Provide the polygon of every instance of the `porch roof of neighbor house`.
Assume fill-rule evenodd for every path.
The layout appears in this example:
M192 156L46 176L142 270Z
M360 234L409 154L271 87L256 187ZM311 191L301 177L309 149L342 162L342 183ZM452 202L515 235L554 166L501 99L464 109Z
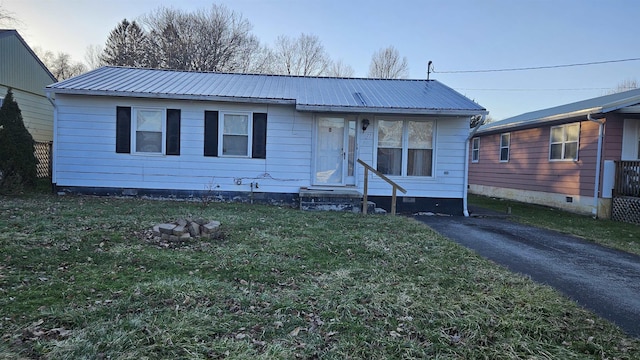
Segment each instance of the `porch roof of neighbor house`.
M572 121L581 117L585 119L588 114L598 118L605 114L616 111L623 112L640 112L640 108L636 105L640 104L640 89L635 89L580 101L549 108L526 113L499 121L483 125L478 130L478 134L510 131L522 128L529 128L541 126L549 123L562 122L563 120Z
M235 102L278 104L292 104L300 111L436 115L470 116L488 113L483 107L436 80L413 80L317 77L180 71L106 66L72 78L47 86L46 91L58 94L92 95Z

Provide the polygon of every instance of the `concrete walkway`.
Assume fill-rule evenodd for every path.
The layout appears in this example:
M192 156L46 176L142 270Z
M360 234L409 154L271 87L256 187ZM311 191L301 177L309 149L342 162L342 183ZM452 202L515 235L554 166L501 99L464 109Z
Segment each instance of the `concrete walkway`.
M640 337L640 256L606 248L576 237L513 222L504 217L468 217L416 216L414 217L441 234L487 258L515 272L530 276L535 281L552 286L586 308L618 325L631 336Z

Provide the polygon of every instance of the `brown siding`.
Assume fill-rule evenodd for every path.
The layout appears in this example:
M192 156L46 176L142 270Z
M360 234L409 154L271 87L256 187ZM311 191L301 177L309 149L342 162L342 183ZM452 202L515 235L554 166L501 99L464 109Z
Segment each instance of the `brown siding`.
M622 142L624 122L624 117L619 115L609 115L606 120L604 141L603 142L603 154L602 156L603 160L609 160L620 161L622 152Z
M549 192L573 195L592 196L594 188L598 132L598 124L587 121L582 121L580 131L578 161L549 161L549 146L550 126L516 131L511 132L510 156L508 162L499 162L499 155L500 134L492 134L480 136L480 150L478 163L470 162L469 175L469 183L472 184L533 191Z

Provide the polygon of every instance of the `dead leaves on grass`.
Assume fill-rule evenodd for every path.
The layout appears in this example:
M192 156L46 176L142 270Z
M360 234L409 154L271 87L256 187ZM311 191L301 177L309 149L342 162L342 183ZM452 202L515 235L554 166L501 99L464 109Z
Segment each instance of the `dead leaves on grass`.
M65 327L55 327L48 329L43 326L45 322L42 318L24 329L16 341L21 342L28 342L44 340L61 340L67 338L71 335L72 331L64 328Z

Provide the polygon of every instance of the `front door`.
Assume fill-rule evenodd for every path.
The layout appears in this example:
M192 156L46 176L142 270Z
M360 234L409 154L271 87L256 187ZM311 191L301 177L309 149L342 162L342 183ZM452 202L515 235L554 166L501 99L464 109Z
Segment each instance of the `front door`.
M317 121L317 128L314 181L314 185L338 186L355 183L355 178L353 172L353 165L355 154L355 120L349 120L339 117L319 117Z

